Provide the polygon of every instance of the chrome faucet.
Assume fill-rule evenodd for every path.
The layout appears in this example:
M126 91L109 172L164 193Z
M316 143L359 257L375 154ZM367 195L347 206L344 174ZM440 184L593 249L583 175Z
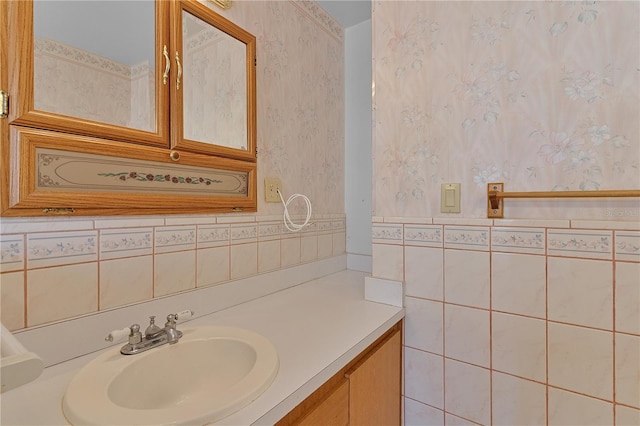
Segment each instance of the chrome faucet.
M171 314L166 317L168 318L163 329L155 324L155 316L150 316L150 323L143 335L138 324L134 324L129 328L130 332L128 339L128 343L121 348L120 352L125 355L134 355L165 344L175 344L182 336L182 332L176 329L177 314Z

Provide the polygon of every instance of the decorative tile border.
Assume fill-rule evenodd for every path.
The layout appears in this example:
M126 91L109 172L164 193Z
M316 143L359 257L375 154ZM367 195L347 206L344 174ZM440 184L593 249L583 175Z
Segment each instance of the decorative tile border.
M612 231L563 230L547 230L547 254L555 256L573 257L611 260L613 256Z
M640 262L640 232L630 231L615 231L615 259L636 262Z
M153 253L153 228L147 228L137 229L126 228L122 229L114 229L102 230L100 233L100 259L103 260L145 255L149 255Z
M452 248L489 251L489 241L490 227L470 227L444 226L444 248Z
M252 223L248 224L231 224L231 244L239 243L257 242L258 232L258 228L256 223Z
M334 232L337 231L341 231L346 229L346 219L341 219L343 220L335 220L331 222L331 227Z
M318 221L316 226L318 234L319 233L331 233L331 221L321 220L323 221Z
M309 236L317 233L317 222L313 221L311 221L302 231L303 234L307 236Z
M262 222L258 224L258 239L261 241L265 241L279 239L281 234L284 227L280 222Z
M225 224L223 225L202 225L197 227L197 248L203 248L218 247L220 246L229 245L230 239L230 226Z
M545 255L545 230L538 228L512 228L508 227L502 228L495 227L491 229L491 250L496 251L518 253L536 254Z
M97 231L81 231L79 232L64 232L29 234L27 236L27 266L29 269L43 267L65 265L98 260Z
M24 268L24 239L23 235L11 235L9 236L2 236L0 243L0 271L5 272L21 270Z
M438 248L443 248L443 227L439 225L412 225L404 224L404 239L405 245L414 246L422 246Z
M164 253L196 249L196 226L168 226L166 227L159 227L155 229L155 253Z
M403 244L403 225L395 224L374 224L372 228L372 243L391 244L395 244L399 245Z

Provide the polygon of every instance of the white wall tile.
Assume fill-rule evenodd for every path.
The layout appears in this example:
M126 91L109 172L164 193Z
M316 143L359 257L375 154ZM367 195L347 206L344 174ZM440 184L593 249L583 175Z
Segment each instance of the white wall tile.
M615 334L615 396L616 402L635 407L640 409L640 336L635 336L617 333Z
M548 334L548 345L549 349L548 362L548 380L551 385L608 400L613 400L613 333L568 325L549 323Z
M100 282L100 310L107 309L131 303L147 300L153 297L153 256L141 256L129 258L101 261L99 274Z
M443 359L441 356L427 353L415 349L404 347L404 395L409 398L439 408L443 408Z
M405 309L406 311L404 323L404 344L408 346L442 355L443 353L443 303L409 297L405 297Z
M372 250L373 262L372 273L374 277L399 281L404 281L403 271L404 267L403 250L403 246L382 244L373 244Z
M452 415L448 413L445 413L445 424L448 426L475 426L479 424L480 423L473 422L462 418L457 416Z
M97 311L98 307L98 270L96 262L32 270L27 272L27 326L29 327L89 313Z
M318 236L314 234L303 234L301 237L301 262L308 262L316 260L318 257Z
M595 260L556 258L548 258L548 316L550 320L611 330L613 329L613 267L612 262Z
M0 300L1 304L0 313L0 318L2 323L8 330L12 331L24 328L25 302L24 296L25 286L25 273L21 271L19 272L12 272L0 274Z
M333 252L333 237L331 233L319 233L317 237L318 242L317 249L317 255L318 259L323 259L332 256Z
M546 257L523 254L497 253L493 252L492 256L491 307L495 310L542 318L546 318Z
M163 296L195 288L196 254L196 250L189 250L187 251L164 253L155 255L154 264L154 297Z
M346 232L342 231L332 233L333 247L333 255L336 256L342 254L346 252Z
M546 382L546 322L542 320L493 312L492 317L492 368L504 372L542 382Z
M489 370L448 359L445 359L445 397L446 411L455 415L486 425L490 424L491 414L491 395L490 374Z
M444 309L445 315L444 330L445 356L458 360L489 368L490 364L491 339L490 332L490 311L445 304Z
M613 424L613 404L600 400L554 388L549 388L548 403L549 417L548 426L601 426Z
M404 406L404 419L403 426L439 426L444 425L444 411L429 406L408 398L403 398Z
M635 426L640 425L640 410L635 409L619 405L616 405L615 410L615 426Z
M280 253L281 255L280 246L280 240L272 240L270 241L260 241L258 244L258 272L262 272L271 271L280 268Z
M288 267L296 265L301 262L301 239L299 235L288 238L284 238L280 240L281 244L281 267Z
M435 248L405 246L404 252L405 274L405 286L407 295L424 298L438 300L443 300L444 293L443 272L443 250Z
M197 270L196 283L198 287L202 287L220 283L230 279L230 246L223 246L221 247L215 247L197 250Z
M257 243L251 243L247 244L242 244L232 245L230 255L231 257L230 268L231 279L235 279L249 276L257 274L257 265L258 261L257 256Z
M465 305L488 309L490 305L490 253L458 250L444 250L444 261L445 301Z
M615 321L616 331L626 332L636 334L640 334L640 264L636 263L615 262Z
M523 426L528 425L533 426L544 425L546 422L546 386L542 384L504 374L492 372L492 387L493 425L498 426L511 426L518 425Z

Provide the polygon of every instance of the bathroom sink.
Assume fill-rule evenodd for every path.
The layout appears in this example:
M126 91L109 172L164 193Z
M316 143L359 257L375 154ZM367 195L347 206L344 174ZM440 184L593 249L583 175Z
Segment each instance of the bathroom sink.
M69 422L74 425L202 424L215 422L231 414L253 401L269 387L277 374L279 363L276 349L266 338L249 330L219 326L205 326L183 330L183 336L178 343L159 347L136 355L121 355L117 346L94 359L78 372L69 385L63 399L63 412Z

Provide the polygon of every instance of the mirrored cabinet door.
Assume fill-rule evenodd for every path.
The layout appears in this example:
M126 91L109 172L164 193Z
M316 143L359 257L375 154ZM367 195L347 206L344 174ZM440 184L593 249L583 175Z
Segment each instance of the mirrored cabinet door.
M31 1L9 2L10 16L24 28L13 53L14 64L20 68L12 88L14 99L19 99L19 108L13 111L12 123L36 127L166 147L168 143L168 82L163 75L170 65L170 59L163 48L169 40L165 22L168 18L165 2L143 1L111 1L35 0Z
M256 126L255 121L255 37L197 2L177 2L172 15L172 39L176 42L175 59L178 64L178 79L172 88L175 101L172 105L173 148L255 161Z

